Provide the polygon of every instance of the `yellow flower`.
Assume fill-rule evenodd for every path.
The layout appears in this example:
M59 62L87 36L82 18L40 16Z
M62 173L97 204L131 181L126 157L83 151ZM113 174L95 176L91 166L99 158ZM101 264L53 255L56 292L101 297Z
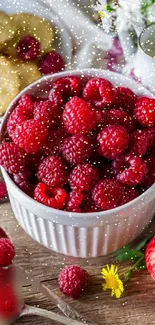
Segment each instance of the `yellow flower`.
M100 16L102 19L105 15L103 11L98 11L99 16Z
M117 297L115 298L120 298L122 293L123 293L124 289L123 283L120 279L118 273L118 267L114 266L116 265L110 265L112 266L107 265L107 267L102 269L102 273L101 271L102 276L105 281L105 282L102 286L104 290L111 289L111 293L112 297L114 295Z

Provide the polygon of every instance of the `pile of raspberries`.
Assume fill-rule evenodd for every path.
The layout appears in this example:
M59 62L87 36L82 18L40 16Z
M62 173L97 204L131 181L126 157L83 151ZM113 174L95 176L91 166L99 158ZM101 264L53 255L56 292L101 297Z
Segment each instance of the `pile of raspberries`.
M0 163L10 175L17 186L28 195L44 205L57 209L73 212L94 212L112 209L127 203L137 197L151 186L155 181L155 99L144 97L137 97L130 89L123 87L114 87L111 82L102 78L91 78L86 81L81 78L73 76L67 76L54 81L47 99L31 97L27 93L21 97L15 109L9 117L7 125L7 132L4 140L0 147Z

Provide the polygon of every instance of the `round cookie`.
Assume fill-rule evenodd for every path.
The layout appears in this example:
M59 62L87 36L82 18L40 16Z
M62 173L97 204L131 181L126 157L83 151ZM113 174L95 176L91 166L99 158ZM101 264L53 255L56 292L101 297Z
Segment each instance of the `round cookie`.
M13 38L16 32L16 22L9 16L5 13L1 11L0 12L0 49L2 49L5 45L5 43Z
M14 63L14 67L18 74L20 79L20 90L21 90L27 86L41 77L41 73L39 72L37 64L29 62L23 62L19 60L14 60L13 65Z

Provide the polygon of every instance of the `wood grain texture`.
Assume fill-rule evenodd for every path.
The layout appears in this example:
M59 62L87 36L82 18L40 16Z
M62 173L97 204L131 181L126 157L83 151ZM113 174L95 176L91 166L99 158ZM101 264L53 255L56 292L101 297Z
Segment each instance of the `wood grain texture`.
M15 262L34 275L38 276L42 282L47 285L51 289L65 299L87 318L99 325L143 325L155 323L155 284L146 271L136 272L130 282L126 284L124 293L121 299L116 299L110 296L109 292L103 292L101 287L100 278L100 274L101 268L107 264L114 262L114 257L111 255L107 257L102 257L94 259L77 259L55 254L37 243L33 239L28 236L18 224L13 214L9 203L0 205L0 224L7 232L12 239L16 247L16 257ZM87 269L91 276L91 280L89 289L81 299L77 301L65 297L58 291L57 284L57 278L61 270L64 266L71 264L77 264L82 266ZM49 299L44 296L31 286L29 282L23 288L24 297L27 304L44 308L60 313L58 309L51 303ZM25 317L16 321L16 325L24 324L29 325L53 325L57 323L39 317ZM155 219L146 230L144 234L155 233ZM120 269L125 268L121 264Z

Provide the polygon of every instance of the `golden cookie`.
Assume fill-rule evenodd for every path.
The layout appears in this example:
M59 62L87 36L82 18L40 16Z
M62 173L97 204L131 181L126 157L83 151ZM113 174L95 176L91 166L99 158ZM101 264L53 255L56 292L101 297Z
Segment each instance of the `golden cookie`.
M38 16L26 13L19 13L11 16L12 19L17 26L19 34L21 39L27 35L31 35L37 38L39 41L41 45L41 50L43 54L48 48L50 48L53 42L54 38L54 31L52 26L50 22L47 20Z
M11 101L18 93L20 89L20 80L17 72L14 68L13 64L7 58L3 56L0 56L0 115L2 115L6 110L8 106Z
M20 39L20 37L19 33L20 32L16 33L12 39L4 43L4 45L2 49L1 50L2 53L16 58L17 56L16 48L18 43Z
M6 44L4 43L10 40L14 37L16 30L16 22L9 16L5 13L1 11L0 12L0 50Z
M39 72L38 67L35 63L26 62L26 63L19 60L14 60L14 66L20 78L20 90L21 90L27 86L41 77L41 73Z

